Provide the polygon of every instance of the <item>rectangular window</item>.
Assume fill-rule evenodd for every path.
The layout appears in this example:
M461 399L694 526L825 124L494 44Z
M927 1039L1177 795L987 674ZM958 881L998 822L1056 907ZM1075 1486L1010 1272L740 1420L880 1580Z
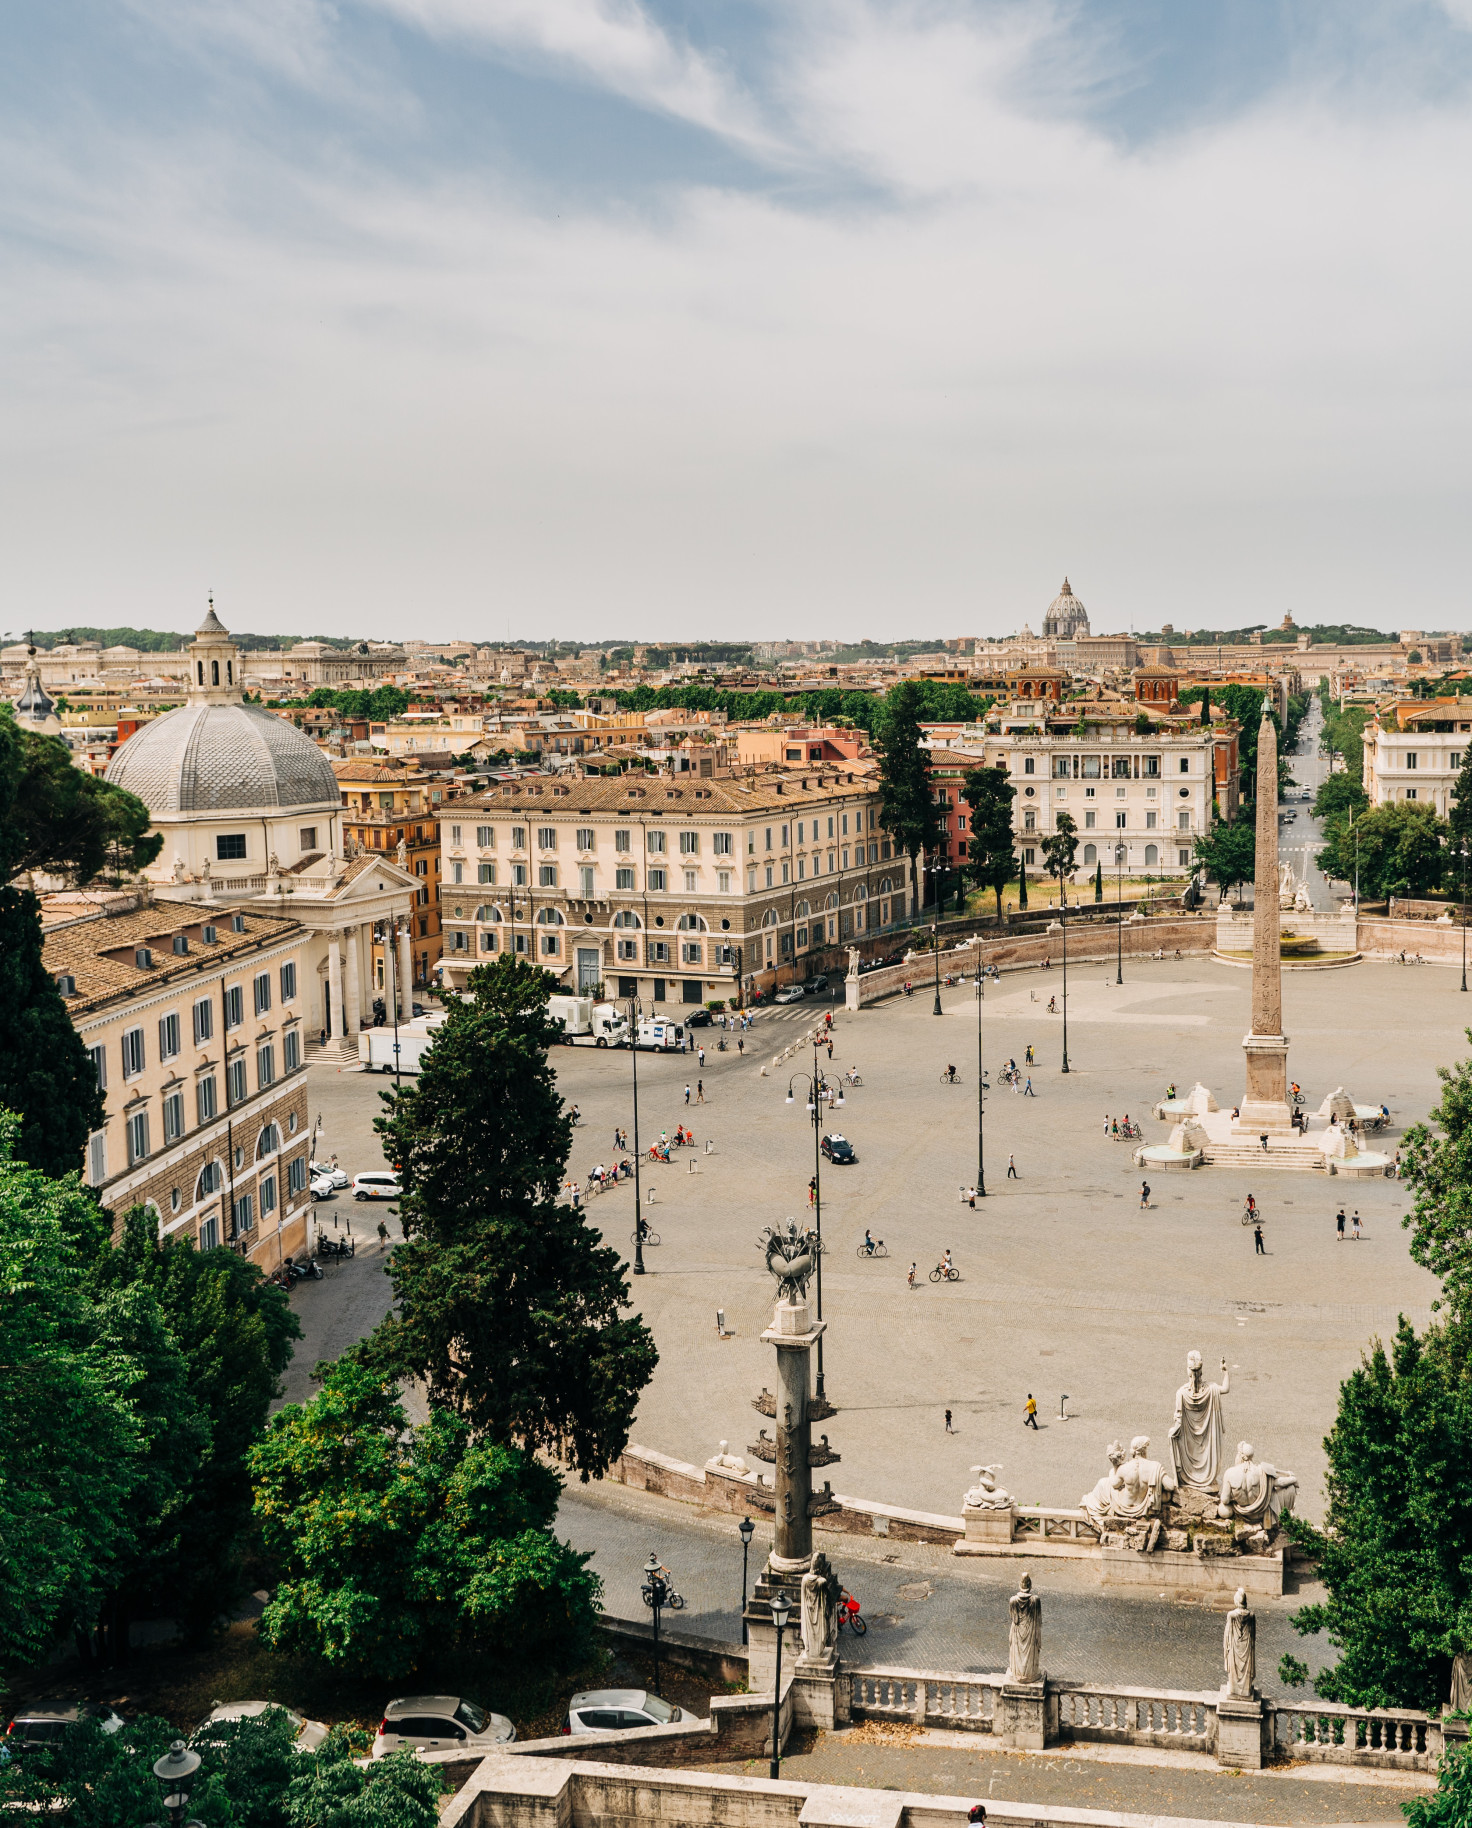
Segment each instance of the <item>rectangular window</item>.
M1417 770L1418 766L1418 752L1411 751L1406 753L1406 766L1408 770Z
M617 956L620 961L636 961L638 957L638 945L636 941L620 939L617 943Z
M147 1111L138 1111L127 1119L126 1129L128 1148L129 1165L132 1166L146 1158L149 1152L149 1123Z
M1129 779L1131 775L1130 759L1128 755L1113 757L1112 773L1114 779Z
M595 828L578 828L576 836L577 850L586 852L595 849Z
M96 1045L88 1049L96 1077L96 1082L99 1090L105 1091L107 1087L106 1045Z
M631 830L625 827L615 829L614 835L614 851L628 853L631 849Z
M262 1218L268 1217L277 1207L277 1183L275 1175L266 1175L259 1184Z
M827 838L832 839L834 835L834 820L832 816L827 817Z
M679 847L681 855L690 856L699 854L699 833L695 831L682 831L679 835Z
M789 865L788 861L784 859L781 865L781 880L785 885L789 880Z
M663 964L669 962L669 945L663 941L650 941L648 951L649 962Z
M553 827L542 827L537 830L538 849L549 850L557 848L557 829Z
M620 891L633 891L635 887L635 872L632 867L616 869L616 888Z
M773 885L774 878L773 871L773 866L769 864L765 866L765 886L770 889Z
M244 1058L238 1056L227 1063L226 1072L227 1102L232 1107L244 1102L247 1096L246 1065Z
M1116 829L1125 829L1127 825L1127 813L1124 811L1116 811Z
M1178 828L1183 831L1189 831L1191 827L1191 814L1189 810L1182 810L1178 816Z
M125 1079L137 1076L144 1070L145 1062L144 1030L140 1027L125 1031L121 1040L122 1065Z
M301 1063L300 1044L300 1033L296 1028L285 1030L283 1037L283 1070L288 1073L297 1070Z
M545 956L558 956L560 948L558 935L543 935L542 942L542 951Z
M317 847L317 828L313 827L299 828L299 847L303 853L315 851Z
M254 1203L253 1196L247 1192L236 1199L233 1205L234 1224L237 1232L247 1232L254 1228Z
M1027 809L1024 813L1024 827L1028 830L1034 830L1036 823L1036 815L1034 811Z
M1179 757L1179 771L1181 775L1189 774L1190 770L1190 758L1185 756Z
M528 866L523 863L513 863L512 868L512 887L526 887L528 882Z
M494 930L483 929L480 934L480 950L484 953L494 953L498 948L498 935Z
M661 830L648 831L646 836L647 850L653 854L664 854L666 849L666 834Z
M731 855L733 850L733 841L731 832L715 832L713 836L713 848L716 855Z
M1157 818L1157 813L1153 810L1147 810L1145 817L1146 830L1152 830L1156 828Z
M580 895L584 899L593 899L595 892L595 874L593 866L579 866Z
M538 868L539 886L545 888L556 888L558 874L556 865L541 864Z
M217 861L243 860L246 856L246 834L219 834L216 839Z
M513 850L520 851L526 849L526 828L519 826L514 826L511 833Z
M698 966L702 963L702 945L698 942L683 942L682 947L682 964Z
M217 1114L217 1089L214 1075L207 1075L197 1081L196 1088L197 1120L202 1125L213 1120Z
M254 1012L258 1016L268 1011L271 1007L271 974L263 972L255 976L253 988Z
M164 1139L166 1145L176 1141L185 1133L185 1114L183 1093L175 1092L164 1097L162 1108Z
M1148 755L1143 758L1142 774L1146 778L1157 778L1160 774L1160 757L1156 755Z
M244 1007L242 986L231 986L224 990L225 1020L227 1030L242 1025Z
M288 1190L290 1194L298 1194L305 1191L307 1183L307 1163L305 1155L293 1159L288 1165Z
M1096 811L1093 809L1086 809L1084 816L1084 821L1085 829L1094 829L1096 824Z
M268 1043L257 1049L258 1085L261 1090L274 1083L275 1075L274 1044Z
M1178 849L1178 863L1182 866L1188 866L1191 861L1191 853L1189 849Z
M200 1223L198 1230L197 1248L201 1251L209 1251L219 1247L219 1224L218 1215L212 1214Z
M1096 755L1086 755L1081 758L1081 776L1085 779L1098 779L1100 775L1100 757Z
M88 1181L91 1186L96 1187L102 1185L107 1177L107 1160L106 1135L104 1131L99 1130L90 1135L88 1143Z
M1030 756L1024 758L1023 763L1023 773L1026 775L1031 775L1035 773L1035 759Z
M850 854L848 848L843 848L841 855L841 868L845 870L849 868L849 862Z
M1056 755L1053 759L1053 772L1055 777L1068 778L1070 774L1070 757L1066 755Z
M667 874L664 869L651 869L647 872L648 882L648 888L652 891L661 891L666 888Z
M495 842L495 831L493 826L478 826L477 831L477 847L483 849L494 848ZM459 834L460 828L454 827L452 831L452 840L455 844L459 844L460 838Z
M764 834L765 838L765 848L768 852L773 848L772 835L772 828L767 827Z

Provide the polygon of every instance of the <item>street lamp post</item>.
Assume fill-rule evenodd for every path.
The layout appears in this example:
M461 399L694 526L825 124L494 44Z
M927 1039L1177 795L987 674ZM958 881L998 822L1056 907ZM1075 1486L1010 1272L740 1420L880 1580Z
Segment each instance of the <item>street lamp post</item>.
M185 1820L189 1792L202 1761L199 1754L188 1748L182 1739L176 1739L171 1744L167 1753L153 1764L153 1773L162 1790L162 1804L172 1828L202 1828L195 1817ZM157 1824L149 1824L147 1828L157 1828Z
M984 978L978 948L976 972L977 1042L977 1058L976 1062L977 1080L978 1161L976 1185L976 1194L979 1199L986 1196L984 1177L984 1084L982 1006L984 998Z
M659 1638L660 1612L666 1602L668 1591L663 1569L656 1555L652 1552L644 1567L645 1583L642 1589L642 1597L652 1611L653 1625L654 1689L657 1695L660 1685L660 1657Z
M814 1198L815 1228L819 1243L815 1272L815 1284L817 1319L822 1321L821 1144L822 1105L824 1096L835 1088L821 1072L818 1059L821 1031L815 1030L812 1039L814 1062L812 1075L797 1073L789 1081L786 1103L795 1103L794 1085L805 1079L809 1087L809 1109L813 1116L814 1138ZM820 1330L816 1351L816 1398L822 1399L826 1397L823 1355L823 1338ZM837 1085L834 1107L841 1108L844 1103L840 1080Z
M768 1776L773 1780L779 1779L781 1753L780 1724L782 1651L783 1632L791 1611L791 1605L784 1591L778 1589L771 1601L770 1611L776 1634L776 1652L772 1724L771 1756Z
M1466 883L1469 848L1465 839L1459 847L1462 864L1462 877L1460 919L1462 931L1462 952L1461 991L1465 993L1467 989L1466 928Z
M742 1619L742 1641L744 1645L749 1643L749 1633L746 1615L746 1608L748 1585L748 1558L749 1548L754 1535L755 1527L750 1517L745 1517L738 1526L738 1533L742 1542L743 1557L741 1613Z
M641 1276L646 1273L642 1251L643 1223L640 1171L640 1145L637 1084L638 1020L640 1006L637 998L629 998L630 1047L632 1067L635 1196L636 1220L634 1230L635 1252L632 1274Z
M1067 956L1066 895L1064 889L1064 872L1060 866L1059 872L1060 892L1060 924L1062 939L1062 965L1063 979L1062 986L1063 1018L1062 1071L1065 1075L1069 1073L1067 1016L1068 989L1067 984Z
M1122 985L1122 870L1126 854L1126 847L1122 842L1115 845L1115 858L1117 869L1117 985Z
M938 917L932 928L934 964L934 994L933 1015L938 1016L943 1015L939 991L939 921Z

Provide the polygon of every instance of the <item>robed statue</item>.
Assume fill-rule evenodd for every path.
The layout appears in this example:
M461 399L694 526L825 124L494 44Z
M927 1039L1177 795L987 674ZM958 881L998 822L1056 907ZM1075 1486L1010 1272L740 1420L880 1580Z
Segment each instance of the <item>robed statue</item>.
M1224 1461L1224 1429L1221 1399L1230 1389L1226 1359L1221 1360L1222 1382L1202 1385L1202 1355L1193 1349L1187 1356L1188 1379L1176 1393L1175 1414L1169 1437L1177 1481L1181 1487L1219 1493Z
M1255 1616L1246 1606L1246 1589L1238 1588L1234 1596L1234 1603L1226 1618L1223 1643L1223 1661L1226 1678L1225 1692L1231 1698L1252 1699L1255 1691Z
M1009 1658L1006 1681L1016 1684L1032 1684L1041 1680L1041 1600L1033 1593L1031 1575L1025 1572L1021 1577L1019 1591L1009 1599Z

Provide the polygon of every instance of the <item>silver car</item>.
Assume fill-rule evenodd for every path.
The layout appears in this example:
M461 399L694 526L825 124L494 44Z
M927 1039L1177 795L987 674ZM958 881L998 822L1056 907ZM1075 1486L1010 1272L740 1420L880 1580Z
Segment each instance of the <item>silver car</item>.
M387 1704L370 1754L376 1760L398 1750L463 1751L480 1754L515 1740L517 1731L508 1717L485 1710L468 1698L444 1695L421 1695L393 1699Z
M684 1717L681 1709L648 1691L628 1689L612 1689L575 1694L570 1701L565 1731L575 1735L611 1730L629 1730L678 1722Z
M314 1751L327 1739L329 1730L323 1723L307 1719L281 1704L267 1701L239 1701L216 1705L192 1737L197 1741L210 1742L209 1728L216 1723L236 1722L249 1718L256 1718L275 1708L284 1713L293 1724L295 1731L294 1750L301 1752Z

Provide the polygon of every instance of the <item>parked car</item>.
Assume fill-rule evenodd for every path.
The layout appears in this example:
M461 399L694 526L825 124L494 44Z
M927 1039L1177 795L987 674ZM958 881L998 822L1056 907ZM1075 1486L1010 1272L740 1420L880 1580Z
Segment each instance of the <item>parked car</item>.
M713 1017L711 1012L702 1006L691 1010L684 1016L684 1024L687 1028L706 1027L713 1025Z
M628 1730L677 1722L683 1718L682 1710L650 1692L630 1689L614 1689L576 1694L570 1700L564 1733L585 1734L608 1730Z
M338 1190L337 1184L326 1174L313 1174L309 1183L311 1197L315 1200L325 1200L335 1197Z
M314 1751L327 1739L329 1728L320 1722L307 1719L281 1704L268 1701L238 1701L215 1706L192 1736L194 1742L211 1743L210 1726L216 1723L234 1722L260 1716L274 1708L285 1714L296 1728L294 1749L299 1752Z
M344 1189L350 1185L350 1179L346 1172L334 1163L325 1164L314 1162L309 1164L309 1173L313 1178L322 1177L328 1179L335 1188Z
M393 1199L401 1196L402 1190L397 1175L389 1171L374 1171L357 1174L353 1179L352 1188L355 1199L360 1201L378 1199Z
M803 1001L806 993L801 984L791 984L778 991L773 999L776 1004L791 1004Z
M487 1711L468 1698L443 1695L422 1695L392 1699L386 1706L370 1753L374 1759L405 1749L488 1751L516 1739L516 1728L506 1716Z
M829 986L829 977L825 974L820 974L807 981L805 988L808 994L816 996L826 991Z
M10 1721L0 1749L7 1757L17 1755L31 1748L58 1742L79 1720L96 1719L105 1735L116 1733L124 1724L122 1718L106 1705L84 1701L42 1700L21 1707Z
M840 1133L834 1132L823 1137L820 1145L823 1156L831 1162L838 1165L849 1165L857 1162L858 1157L850 1142Z

